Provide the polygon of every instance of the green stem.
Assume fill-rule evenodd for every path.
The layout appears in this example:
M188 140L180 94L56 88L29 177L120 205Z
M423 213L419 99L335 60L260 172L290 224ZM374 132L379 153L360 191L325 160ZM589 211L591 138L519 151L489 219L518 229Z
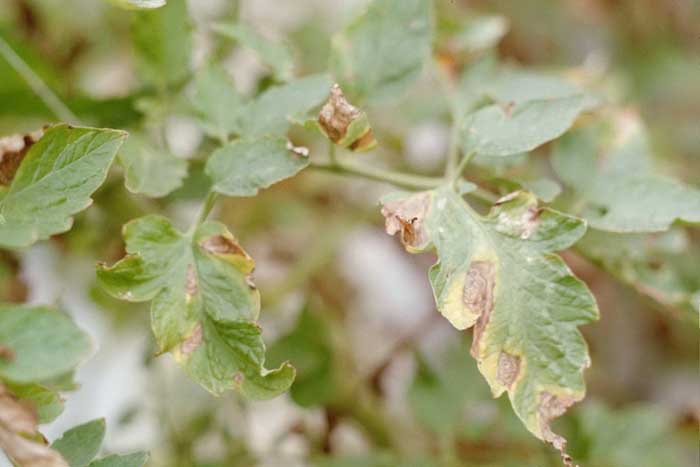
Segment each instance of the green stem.
M312 163L311 167L319 170L331 172L343 175L354 175L373 180L392 184L403 188L419 190L426 190L435 188L445 183L445 179L441 177L428 177L410 174L395 172L340 159L336 159L336 164Z
M59 120L69 123L78 124L80 120L72 112L44 82L24 61L1 36L0 38L0 53L8 63L25 81L32 90L53 113Z
M460 153L459 148L459 127L454 120L451 130L450 137L450 144L446 161L445 176L448 179L453 179L457 176L459 156Z
M464 156L460 161L454 172L452 180L455 182L461 177L464 171L472 159L475 155L475 152L472 151Z
M205 199L200 212L197 219L195 226L201 225L207 218L214 206L217 198L217 193L210 191Z

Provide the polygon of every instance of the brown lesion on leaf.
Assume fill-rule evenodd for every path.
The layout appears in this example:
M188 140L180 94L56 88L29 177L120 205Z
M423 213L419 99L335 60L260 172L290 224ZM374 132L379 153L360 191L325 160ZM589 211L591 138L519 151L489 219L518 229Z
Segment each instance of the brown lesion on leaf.
M210 253L220 255L239 255L247 257L247 253L242 248L232 237L221 235L214 235L203 240L200 245L204 250Z
M57 451L51 449L38 431L38 417L35 408L27 402L20 400L4 385L0 382L0 448L18 465L29 467L68 467L67 463Z
M180 345L180 352L183 357L187 357L196 351L201 345L203 341L203 331L201 323L197 323L194 328L190 334Z
M400 200L386 202L380 211L385 218L385 230L390 236L400 232L400 239L403 245L408 248L419 249L425 247L429 240L427 232L424 225L431 203L431 196L427 193L419 193L408 198Z
M185 291L187 296L188 302L197 293L198 289L196 273L193 264L188 264L186 270Z
M40 129L24 135L18 134L0 138L0 186L6 186L10 185L22 161L33 144L35 144L43 135L44 130Z
M520 374L521 360L519 356L510 354L504 351L502 351L499 356L496 377L499 383L500 383L507 388L510 389Z
M495 269L493 261L472 261L466 276L463 295L464 303L474 314L478 314L479 317L474 327L474 336L471 349L472 355L476 358L479 354L478 349L480 340L483 333L490 320L490 317L494 307Z
M539 220L542 213L543 209L537 206L536 198L529 193L518 190L502 197L494 203L494 207L498 208L517 199L522 196L525 197L525 202L521 201L524 205L517 205L509 210L508 208L502 209L498 215L498 221L509 235L519 236L523 240L530 238L537 228L539 224Z
M336 82L331 89L329 98L320 111L318 118L318 122L321 128L331 141L339 145L346 135L351 124L358 119L362 117L362 112L356 107L349 103L339 85ZM352 151L366 149L374 145L374 137L372 128L368 126L366 129L356 140L349 142L349 147Z
M568 467L573 467L573 462L570 456L566 452L566 439L561 436L554 433L551 428L551 422L556 418L564 414L566 410L580 399L573 396L559 396L547 391L543 391L540 395L538 414L542 438L553 445L561 454L564 464Z
M0 345L0 359L5 360L3 361L9 362L13 361L16 357L16 355L13 349L4 345Z

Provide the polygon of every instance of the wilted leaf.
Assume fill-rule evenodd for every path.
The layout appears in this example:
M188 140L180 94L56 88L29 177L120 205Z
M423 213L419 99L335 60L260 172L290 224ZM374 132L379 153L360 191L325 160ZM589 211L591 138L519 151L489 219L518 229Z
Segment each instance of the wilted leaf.
M98 280L107 292L118 298L131 301L152 301L151 308L152 327L161 352L172 352L177 362L199 383L215 395L233 388L254 399L273 397L288 389L294 377L294 369L288 363L273 371L264 370L265 349L257 321L260 309L260 298L251 278L254 263L223 224L215 222L206 222L193 232L183 234L175 229L166 218L159 216L148 216L125 224L124 233L128 255L113 266L98 266Z
M86 467L90 462L98 453L104 437L106 428L104 419L97 419L67 430L59 439L53 442L51 446L54 450L58 451L68 463L72 467Z
M125 184L128 190L134 193L141 193L151 197L163 197L181 186L183 178L187 175L187 162L172 155L164 149L156 147L145 138L139 135L131 134L119 152L118 158L125 171Z
M594 298L583 282L574 277L568 267L554 252L568 248L585 233L585 223L579 219L537 205L536 198L528 193L516 192L500 200L486 217L475 212L449 187L433 191L394 197L385 201L383 210L388 234L400 233L402 242L408 251L419 252L434 248L439 258L429 275L438 309L458 330L474 326L472 352L495 397L507 391L515 412L532 434L551 443L563 453L565 440L551 431L550 422L574 403L584 398L585 389L582 372L590 364L586 345L577 327L597 319L598 311Z
M133 14L132 35L142 76L146 81L161 87L181 81L189 75L191 68L191 27L188 15L186 0L169 0L166 6L150 11L141 11Z
M117 151L126 136L124 132L115 130L73 127L66 125L57 125L47 130L42 138L30 147L6 192L0 192L0 245L7 247L17 247L30 245L36 241L70 229L72 222L71 216L89 206L91 202L90 196L102 183Z
M255 51L263 62L271 67L276 77L283 81L289 80L293 75L294 64L290 50L286 45L280 43L276 43L262 36L254 30L245 24L241 23L235 24L215 24L212 28L214 31L239 43L243 46L251 49Z
M322 104L328 96L332 82L329 76L324 74L318 74L305 77L281 86L277 86L269 89L248 104L241 122L241 133L247 137L252 138L268 135L285 135L290 127L292 118L297 117Z
M55 451L45 444L37 429L38 420L32 408L17 400L1 382L0 385L0 448L18 465L25 467L70 467L56 450Z
M330 92L330 97L319 113L318 122L321 129L332 142L346 148L356 151L362 151L374 148L377 144L371 127L365 113L356 108L347 101L339 85L334 84Z
M667 230L674 221L700 222L700 191L662 174L654 167L651 151L644 128L638 117L631 113L616 114L607 124L584 127L562 139L556 146L552 160L556 172L568 186L574 189L581 202L577 203L582 216L586 218L593 228L614 232L650 232Z
M261 188L266 188L277 182L295 175L309 164L308 156L301 155L295 152L288 142L283 138L264 137L254 140L239 140L217 149L207 161L206 172L213 181L213 191L230 196L255 196Z
M112 455L95 461L90 464L90 467L141 467L145 465L149 458L149 453L141 452L125 455Z
M584 108L584 98L579 96L558 99L532 100L521 103L501 105L491 105L478 110L466 116L461 127L461 141L462 151L466 154L472 153L493 156L506 156L529 151L560 136L573 125L576 118Z
M224 140L232 133L241 134L241 122L245 109L243 99L238 93L233 82L224 68L214 64L209 64L197 72L194 83L194 89L193 104L201 118L203 129L211 136Z
M0 377L18 383L26 383L37 382L60 376L70 371L84 358L90 349L89 339L67 316L53 309L43 306L32 307L28 306L2 304L0 308L0 346L11 350L13 358L0 358Z
M333 60L337 76L342 79L343 88L352 89L352 94L364 99L370 100L399 94L410 84L417 79L431 52L432 28L431 2L424 0L374 0L370 4L366 13L357 19L344 31L333 39L334 55Z

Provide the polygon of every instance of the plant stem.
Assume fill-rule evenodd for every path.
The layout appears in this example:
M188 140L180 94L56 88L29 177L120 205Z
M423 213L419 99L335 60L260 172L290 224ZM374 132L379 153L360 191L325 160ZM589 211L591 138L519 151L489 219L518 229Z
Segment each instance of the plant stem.
M14 70L24 79L26 83L59 120L69 123L78 124L79 120L75 115L29 66L25 62L1 36L0 39L0 53Z
M459 149L459 127L454 120L453 123L450 134L450 143L446 162L445 175L446 178L452 180L457 176L459 157L460 152Z
M207 218L214 206L217 198L217 193L210 191L204 201L201 210L199 214L195 225L198 226L202 224Z
M422 190L433 189L445 183L445 179L441 177L428 177L391 171L339 159L336 159L336 164L311 163L311 167L316 169L344 175L355 175L372 180L389 183L404 188Z
M460 178L470 161L475 156L475 152L470 152L463 157L460 161L454 172L452 180L455 182Z

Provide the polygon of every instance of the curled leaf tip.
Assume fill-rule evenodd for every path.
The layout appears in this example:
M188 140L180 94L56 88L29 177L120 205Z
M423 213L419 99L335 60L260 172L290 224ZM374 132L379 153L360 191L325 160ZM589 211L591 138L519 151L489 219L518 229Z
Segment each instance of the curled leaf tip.
M354 151L363 151L371 149L377 144L365 113L354 106L346 99L340 86L336 83L332 86L328 100L321 109L318 119L319 126L329 139L334 143Z

